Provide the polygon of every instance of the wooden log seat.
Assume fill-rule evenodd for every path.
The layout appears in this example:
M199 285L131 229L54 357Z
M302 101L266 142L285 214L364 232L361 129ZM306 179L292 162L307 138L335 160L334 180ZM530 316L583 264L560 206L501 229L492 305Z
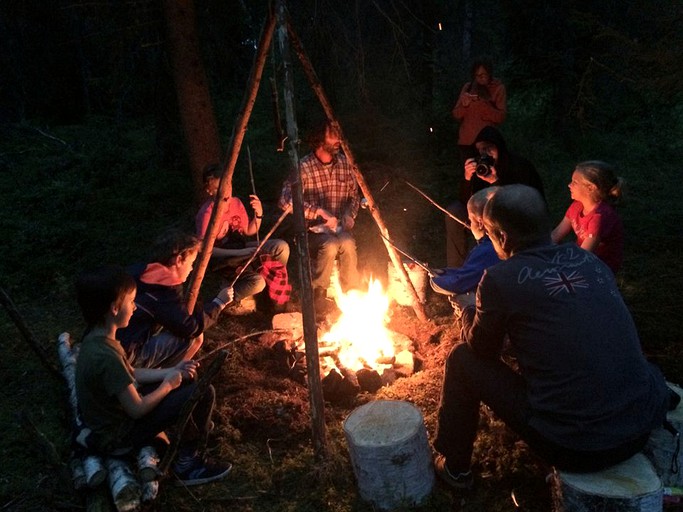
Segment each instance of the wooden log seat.
M663 489L662 484L653 466L643 453L638 453L626 461L598 472L582 474L556 471L551 475L553 506L553 512L661 512L663 508Z
M379 509L389 510L402 506L411 506L419 503L430 494L434 483L434 472L426 430L421 412L414 405L404 401L378 400L366 404L354 410L345 420L343 426L353 468L357 480L361 498L372 503Z

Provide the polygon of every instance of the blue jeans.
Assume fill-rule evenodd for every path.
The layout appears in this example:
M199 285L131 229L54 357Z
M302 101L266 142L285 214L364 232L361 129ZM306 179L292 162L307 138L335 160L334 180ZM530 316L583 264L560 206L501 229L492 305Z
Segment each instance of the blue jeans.
M526 384L522 376L499 359L488 359L477 356L465 343L454 346L447 360L438 417L438 422L434 445L435 449L446 457L448 467L455 472L467 471L471 464L472 451L478 428L480 402L484 403L509 427L513 430L547 463L572 472L594 472L626 460L643 448L650 433L612 449L596 451L584 451L568 449L549 440L529 425L532 412L527 399Z
M255 259L236 281L233 288L235 293L234 300L238 302L243 299L257 294L263 291L266 286L266 282L263 276L257 271L260 266L258 254ZM267 254L271 256L273 260L283 264L286 268L290 253L290 248L286 241L278 239L269 239L264 244L259 254ZM237 258L230 257L224 258L214 258L212 260L212 269L218 271L227 279L233 279L236 274L236 270L239 265L247 261L249 257ZM247 247L257 247L256 241L247 242Z
M314 288L327 289L330 283L330 279L334 266L335 259L339 258L339 272L341 288L345 291L360 286L357 265L357 256L355 240L350 232L343 231L338 234L318 233L308 233L309 249L312 260L312 283Z

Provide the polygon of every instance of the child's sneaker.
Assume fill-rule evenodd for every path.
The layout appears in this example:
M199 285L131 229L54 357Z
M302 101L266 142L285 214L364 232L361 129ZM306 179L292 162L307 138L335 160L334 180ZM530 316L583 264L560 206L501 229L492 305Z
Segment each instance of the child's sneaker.
M196 456L189 464L183 464L184 468L181 472L177 463L174 469L174 472L177 478L177 485L192 486L204 484L216 481L226 477L232 468L232 464L228 463L223 465L219 465L209 462L204 457Z
M474 481L473 476L471 471L464 472L453 475L446 465L446 458L442 455L437 455L434 462L435 469L437 476L448 485L459 490L468 490L472 488Z

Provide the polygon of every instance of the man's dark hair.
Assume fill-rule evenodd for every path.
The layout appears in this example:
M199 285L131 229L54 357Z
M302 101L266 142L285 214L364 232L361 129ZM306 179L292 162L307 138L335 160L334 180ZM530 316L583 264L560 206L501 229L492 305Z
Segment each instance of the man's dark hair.
M324 143L328 129L333 133L337 130L336 129L332 122L327 119L317 121L307 133L306 138L306 142L310 149L314 151Z
M484 216L495 228L506 232L518 249L549 239L551 228L550 217L545 200L538 190L526 185L514 184L500 187L487 202L484 211Z
M106 316L110 309L112 303L120 303L125 294L136 290L136 281L122 267L113 265L100 267L78 274L75 285L78 303L84 318L89 327L104 324Z
M184 259L188 253L199 250L201 240L194 235L174 228L167 230L156 239L151 249L150 262L156 262L168 266L172 265L176 257L180 254Z

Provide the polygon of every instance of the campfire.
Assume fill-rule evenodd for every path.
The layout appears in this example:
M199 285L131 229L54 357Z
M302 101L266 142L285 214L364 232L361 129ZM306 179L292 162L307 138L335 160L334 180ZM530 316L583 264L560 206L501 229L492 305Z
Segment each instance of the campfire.
M339 316L318 335L320 372L324 397L332 402L355 396L359 391L375 392L384 385L392 384L397 378L411 375L414 371L415 361L411 348L412 342L408 337L389 329L391 299L385 292L380 281L371 278L366 291L353 290L343 294L337 280L333 278L333 296L340 311ZM290 372L294 378L301 378L305 373L305 348L303 338L298 338L290 352Z

